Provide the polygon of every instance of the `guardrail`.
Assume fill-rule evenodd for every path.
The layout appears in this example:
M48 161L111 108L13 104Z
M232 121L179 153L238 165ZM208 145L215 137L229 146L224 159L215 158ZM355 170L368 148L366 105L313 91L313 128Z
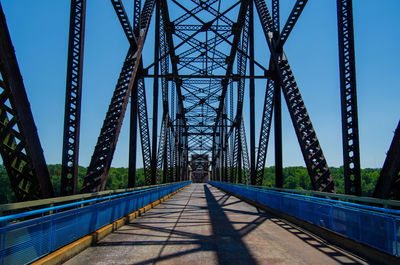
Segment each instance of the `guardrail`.
M191 182L181 182L179 183L171 184L134 191L98 198L91 199L37 210L0 217L0 224L4 227L0 227L0 264L24 264L29 263L54 251L107 225L189 184ZM30 220L22 220L28 218L34 218Z
M323 198L327 198L328 197L332 199L337 199L343 201L358 203L358 204L371 205L384 208L400 209L400 201L394 200L388 200L369 197L358 196L352 195L338 194L323 192L308 190L302 190L290 189L270 187L262 186L249 185L239 184L235 184L241 186L245 186L274 191L297 194Z
M259 203L313 224L325 228L372 247L392 255L399 257L400 255L399 247L400 239L400 210L388 209L329 199L308 196L265 189L256 187L225 183L210 181L210 184Z
M160 187L176 183L174 182L172 183L155 185L151 186L144 186L132 188L124 189L119 189L88 193L59 197L37 200L22 202L13 203L5 204L0 205L0 216L8 215L20 212L25 212L31 210L43 208L51 207L68 203L82 201L94 198L99 198L128 192L135 191L145 190L149 188Z

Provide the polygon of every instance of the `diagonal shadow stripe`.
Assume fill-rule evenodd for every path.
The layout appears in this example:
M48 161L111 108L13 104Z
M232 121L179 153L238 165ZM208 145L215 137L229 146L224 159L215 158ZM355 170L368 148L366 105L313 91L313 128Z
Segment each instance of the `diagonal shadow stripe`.
M216 246L218 260L219 264L256 264L255 260L252 256L249 250L242 240L240 234L235 230L227 216L207 186L208 185L204 185L204 189L206 196L213 233L213 235L218 243Z

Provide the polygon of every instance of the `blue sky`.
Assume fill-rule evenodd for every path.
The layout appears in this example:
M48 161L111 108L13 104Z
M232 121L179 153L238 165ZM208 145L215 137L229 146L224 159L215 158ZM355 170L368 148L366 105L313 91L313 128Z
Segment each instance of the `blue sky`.
M69 18L69 0L0 0L3 7L30 103L47 163L52 164L61 163L62 139ZM357 84L360 134L361 168L382 166L400 116L399 100L400 96L399 72L400 50L400 21L397 16L400 6L400 0L384 0L379 2L372 0L354 0L353 5L355 36ZM285 50L325 155L330 166L338 166L342 164L340 100L336 12L336 0L313 0L308 3L294 30L285 45ZM106 0L88 1L85 47L80 156L80 164L84 166L88 165L116 83L128 45L110 2ZM297 140L285 104L283 104L283 139L284 166L304 165ZM128 163L128 122L129 114L127 112L112 165L116 167L126 167ZM261 62L267 63L269 56L257 17L256 19L256 58ZM256 100L256 140L258 135L265 85L263 81L257 81ZM283 25L295 1L291 0L281 0L281 24ZM273 165L273 135L271 135L266 165ZM248 112L248 95L246 95L245 112L247 135L249 135ZM131 10L132 1L124 1L127 9ZM150 100L153 96L149 88L147 96ZM144 53L151 53L153 49L149 48ZM148 109L152 109L149 99ZM138 167L143 163L139 159Z

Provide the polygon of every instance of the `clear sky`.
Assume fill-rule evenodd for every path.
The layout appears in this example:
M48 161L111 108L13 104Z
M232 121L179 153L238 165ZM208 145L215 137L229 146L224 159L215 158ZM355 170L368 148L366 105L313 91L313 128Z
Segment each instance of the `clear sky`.
M3 7L30 103L47 163L52 164L61 163L62 139L69 19L69 0L0 0ZM400 9L400 0L353 0L353 6L355 34L357 85L360 135L361 167L381 167L393 137L393 133L400 119L399 99L400 99L399 67L400 55L400 20L398 16ZM310 0L285 46L285 50L328 163L331 166L340 166L342 162L342 150L337 31L336 12L336 0ZM111 4L109 0L88 0L85 48L81 130L80 165L88 166L128 47L127 42ZM304 165L298 143L285 104L283 104L283 138L284 166ZM129 114L127 112L112 166L125 168L128 164ZM256 59L267 64L269 54L257 17L256 20ZM257 81L256 100L256 130L258 139L265 85L262 81ZM281 26L283 26L296 0L281 0ZM273 165L273 133L268 151L267 165ZM132 1L123 1L128 10L132 10ZM245 113L247 136L249 132L247 113ZM153 96L149 88L147 96L150 100ZM245 112L248 107L248 95L246 95ZM148 109L151 110L151 103L148 99ZM153 52L149 48L144 54ZM138 166L143 166L140 158Z

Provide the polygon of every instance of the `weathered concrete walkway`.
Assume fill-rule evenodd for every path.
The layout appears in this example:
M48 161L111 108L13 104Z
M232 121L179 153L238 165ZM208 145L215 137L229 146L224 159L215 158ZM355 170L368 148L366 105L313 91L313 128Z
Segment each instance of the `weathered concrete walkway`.
M165 202L136 219L128 225L122 227L99 242L98 245L87 249L66 263L67 264L189 264L339 264L359 264L363 261L322 241L299 229L252 206L209 185L201 184L192 184Z

